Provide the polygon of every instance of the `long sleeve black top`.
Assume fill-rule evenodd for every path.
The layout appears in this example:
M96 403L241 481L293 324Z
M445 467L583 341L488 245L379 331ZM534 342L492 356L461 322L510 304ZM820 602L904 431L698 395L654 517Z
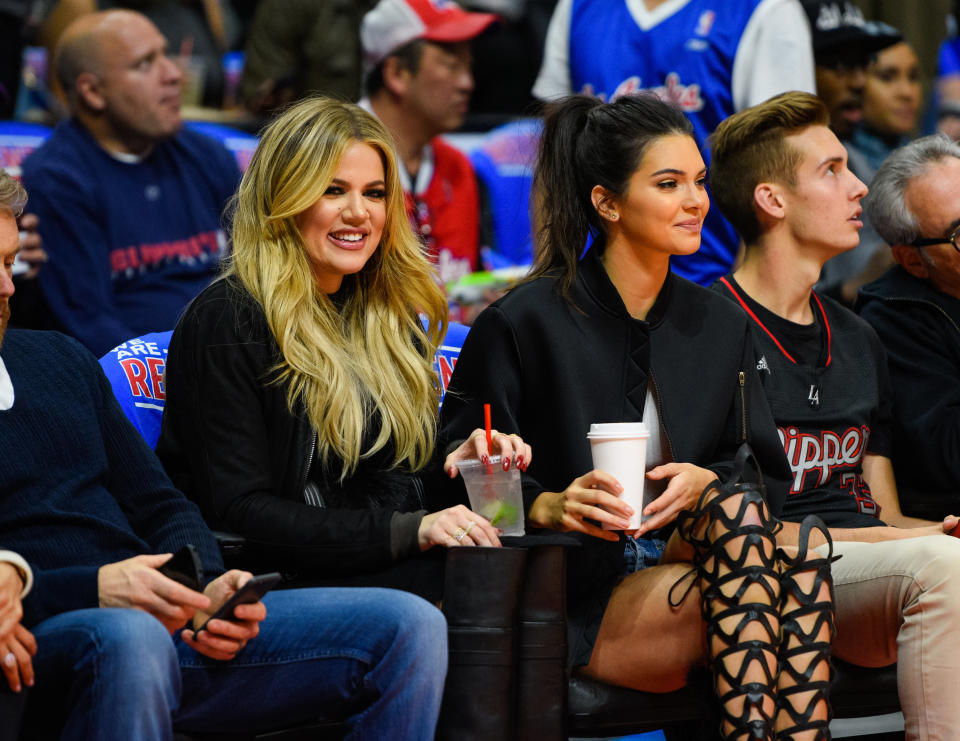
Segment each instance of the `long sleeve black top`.
M522 477L526 507L543 491L562 491L575 479L594 468L586 435L592 422L641 422L648 383L652 385L669 459L711 468L723 477L740 443L747 438L758 455L768 483L769 506L774 513L781 511L788 473L783 451L754 368L750 330L744 313L718 296L675 275L669 275L646 321L631 318L598 257L590 253L582 260L568 302L559 293L557 280L543 277L519 286L480 315L467 337L450 382L441 413L444 438L462 437L483 419L482 404L492 404L493 425L500 431L520 434L534 449L533 463ZM583 547L571 552L568 570L568 600L571 629L571 657L574 664L587 663L609 595L622 573L624 540L609 542L583 536Z

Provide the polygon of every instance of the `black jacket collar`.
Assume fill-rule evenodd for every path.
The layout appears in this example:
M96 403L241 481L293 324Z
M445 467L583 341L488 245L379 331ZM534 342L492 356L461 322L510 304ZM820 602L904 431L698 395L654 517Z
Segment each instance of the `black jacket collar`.
M939 291L928 282L912 275L897 264L881 277L861 289L856 308L859 312L868 300L923 302L937 307L952 320L954 324L960 326L960 300Z
M580 262L572 293L575 303L581 306L580 298L584 297L612 315L623 318L629 316L620 294L610 279L603 265L600 254L596 249L590 249ZM668 271L665 281L645 321L652 329L660 324L669 308L675 278L672 272Z

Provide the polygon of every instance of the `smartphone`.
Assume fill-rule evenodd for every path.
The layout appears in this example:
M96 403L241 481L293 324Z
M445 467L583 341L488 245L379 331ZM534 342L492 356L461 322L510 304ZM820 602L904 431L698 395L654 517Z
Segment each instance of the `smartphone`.
M253 577L243 585L213 614L196 630L195 635L205 630L210 620L219 619L233 619L233 610L238 604L254 603L258 601L269 591L281 581L282 577L280 573L273 572Z
M175 553L169 561L159 567L159 571L166 576L195 591L202 592L204 584L204 573L201 560L197 549L191 544L187 544Z

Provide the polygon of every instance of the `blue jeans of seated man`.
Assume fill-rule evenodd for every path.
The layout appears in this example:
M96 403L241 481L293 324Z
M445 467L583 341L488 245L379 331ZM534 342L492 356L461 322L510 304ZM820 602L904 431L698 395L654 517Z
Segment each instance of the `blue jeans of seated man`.
M349 739L406 739L424 741L433 738L447 667L446 625L442 613L425 601L407 593L383 589L329 589L275 590L264 598L268 613L259 633L231 662L218 662L197 654L149 614L133 609L102 608L73 611L46 620L33 628L39 647L34 663L37 677L28 717L30 725L35 709L44 714L66 702L67 716L61 738L80 741L171 740L174 729L190 732L249 732L282 728L325 715L350 719Z

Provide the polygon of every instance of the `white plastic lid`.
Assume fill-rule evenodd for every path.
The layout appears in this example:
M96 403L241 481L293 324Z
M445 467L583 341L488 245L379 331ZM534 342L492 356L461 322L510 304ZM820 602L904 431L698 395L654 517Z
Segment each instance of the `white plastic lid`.
M642 422L624 422L620 423L597 423L591 424L587 438L610 438L615 437L619 438L632 437L649 437L650 433L646 424Z

